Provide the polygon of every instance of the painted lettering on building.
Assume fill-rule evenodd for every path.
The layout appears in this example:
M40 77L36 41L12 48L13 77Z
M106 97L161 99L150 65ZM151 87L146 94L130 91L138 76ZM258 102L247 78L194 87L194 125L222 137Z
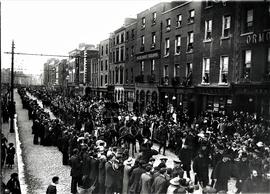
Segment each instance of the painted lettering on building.
M155 52L157 53L151 53L138 56L137 55L137 60L142 60L149 59L158 58L159 57L159 53Z
M265 42L269 42L270 40L270 31L266 31L268 32L263 32L255 34L256 33L247 36L246 41L247 44L255 44Z

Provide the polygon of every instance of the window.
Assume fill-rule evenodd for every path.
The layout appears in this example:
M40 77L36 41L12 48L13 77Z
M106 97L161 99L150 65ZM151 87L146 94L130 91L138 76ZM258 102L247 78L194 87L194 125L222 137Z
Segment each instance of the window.
M121 43L125 42L124 41L124 33L122 33L121 36Z
M151 74L154 74L155 68L155 59L152 59L151 62Z
M126 49L126 60L128 60L129 56L129 52L127 47Z
M105 75L105 84L109 83L108 82L108 77L109 76Z
M135 34L134 33L134 29L132 29L131 32L131 36L132 40L134 40Z
M152 46L155 46L156 42L156 33L154 32L152 32Z
M141 52L145 50L144 49L145 37L143 36L141 36L141 46L140 50Z
M190 10L189 13L188 23L194 23L195 15L195 10Z
M141 75L145 74L144 73L144 61L141 61Z
M133 72L133 68L131 68L131 83L133 83L133 75L134 77Z
M116 77L115 82L116 83L120 82L119 81L119 70L116 66L115 71L115 79Z
M244 51L244 58L245 56L244 61L244 78L246 79L250 79L251 63L251 50L248 50Z
M108 44L106 44L106 48L105 53L108 54Z
M126 41L128 41L129 37L129 31L127 31L126 34Z
M100 64L100 70L103 71L103 61L101 61Z
M174 69L174 77L180 77L180 65L179 64L175 64Z
M146 28L145 27L146 20L144 16L142 19L142 28Z
M165 41L165 47L164 54L165 56L169 55L170 42L169 38L166 38Z
M156 12L153 12L152 15L152 23L155 24L156 22Z
M168 75L168 65L165 65L164 68L164 77L168 77L169 73Z
M188 46L187 51L188 52L193 52L193 49L194 35L192 31L190 32L188 32L188 38L187 36L188 40L187 41L188 43L187 48Z
M103 50L104 50L102 45L101 50L101 56L103 56Z
M115 59L116 57L116 62L119 62L119 48L116 48L116 56Z
M267 75L270 76L270 46L268 49L267 62Z
M100 78L100 85L103 86L103 75L101 75Z
M124 82L128 83L128 70L127 68L125 74L126 80L125 78L126 81Z
M202 78L202 83L209 83L210 69L210 58L203 58L203 63Z
M228 73L229 57L227 56L221 56L220 63L220 71L219 82L225 84L229 83L228 82Z
M177 37L176 35L175 44L175 54L180 54L181 42L181 37L179 34Z
M116 40L116 44L119 44L119 35L117 35Z
M180 14L181 15L177 15L177 20L176 27L181 27L182 23L182 15Z
M222 33L222 37L229 37L231 21L231 17L229 16L223 16L223 22L222 29L223 27Z
M169 17L166 21L166 30L169 31L170 31L171 21L171 19Z
M192 63L187 63L186 70L186 77L188 78L192 73L193 66Z
M253 23L253 9L249 9L248 11L247 9L246 16L246 27L245 25L246 29L245 31L248 32L252 31Z
M205 21L205 40L211 40L212 36L212 20L209 20Z
M120 84L123 84L124 79L123 74L123 67L120 67Z
M108 68L108 60L105 60L105 69L107 72Z
M122 46L120 52L120 61L124 61L124 46Z
M112 77L112 82L114 85L115 81L115 72L113 70Z

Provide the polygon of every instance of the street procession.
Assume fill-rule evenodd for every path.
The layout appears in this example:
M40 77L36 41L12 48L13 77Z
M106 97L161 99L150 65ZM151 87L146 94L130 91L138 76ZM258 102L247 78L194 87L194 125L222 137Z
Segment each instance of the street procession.
M10 40L3 43L5 52L1 53L2 62L1 69L1 194L178 194L270 194L270 1L239 1L217 0L163 1L153 0L136 2L132 0L126 1L48 1L32 2L24 1L0 2L0 8L3 12L3 36ZM21 18L15 17L12 12L21 14Z

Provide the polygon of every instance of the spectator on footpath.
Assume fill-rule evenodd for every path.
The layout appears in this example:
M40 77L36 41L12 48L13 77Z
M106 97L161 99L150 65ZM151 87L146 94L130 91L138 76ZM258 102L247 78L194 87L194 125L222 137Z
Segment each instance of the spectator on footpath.
M153 183L151 187L151 192L157 194L163 194L167 192L168 183L166 179L166 172L167 172L166 168L161 168L159 171L160 174L155 178Z
M1 134L1 167L3 167L6 159L6 154L7 148L6 143L8 142L6 138L2 132Z
M149 194L151 193L152 177L151 173L149 172L152 170L152 166L151 165L147 165L146 168L146 172L141 175L140 184L139 182L140 188L140 194Z
M14 159L16 151L14 147L13 148L14 144L13 143L9 143L9 146L7 150L6 164L9 168L13 168L12 167L14 163Z
M52 179L52 183L47 187L46 194L57 194L57 184L59 184L59 177L58 176L54 176Z
M179 155L179 159L182 161L183 165L183 169L186 173L187 177L190 178L191 162L192 158L192 154L191 150L188 145L184 144L182 149L180 150Z
M81 174L81 163L78 153L79 155L79 150L75 148L73 151L73 155L72 155L70 160L71 166L71 174L72 178L71 183L71 193L76 194L77 192L77 186L80 180L79 181Z
M195 184L200 183L202 187L206 187L208 185L209 179L208 171L210 163L208 158L204 155L202 151L199 151L197 158L196 156L193 162L193 169L195 176Z
M16 173L12 173L11 176L10 180L8 181L6 187L7 185L7 190L8 188L11 193L12 194L21 194L20 183L18 179L18 174Z
M258 174L257 170L253 169L249 178L243 183L242 190L241 192L244 194L247 193L258 193L262 191L262 177L258 175Z

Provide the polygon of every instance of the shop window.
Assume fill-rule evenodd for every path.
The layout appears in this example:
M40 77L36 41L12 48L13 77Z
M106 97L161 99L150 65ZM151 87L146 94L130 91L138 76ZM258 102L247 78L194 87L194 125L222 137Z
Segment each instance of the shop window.
M227 84L228 82L228 71L229 61L229 57L227 56L221 56L220 63L220 70L219 83L222 84Z
M209 84L210 68L210 58L203 58L203 66L202 79L202 83L205 84Z

